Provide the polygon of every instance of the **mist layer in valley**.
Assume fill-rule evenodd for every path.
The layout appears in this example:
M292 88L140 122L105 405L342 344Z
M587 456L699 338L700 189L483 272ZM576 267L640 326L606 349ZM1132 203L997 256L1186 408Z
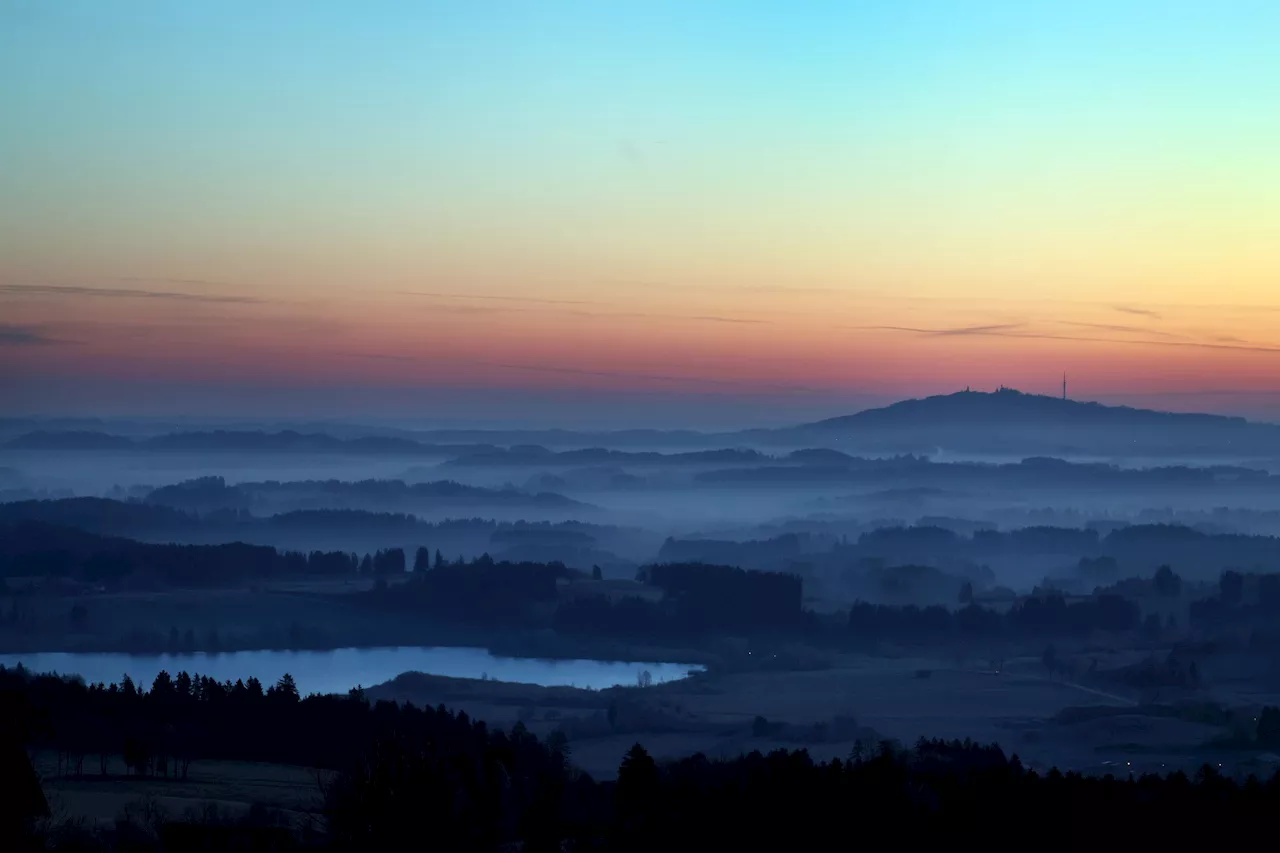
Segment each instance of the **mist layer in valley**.
M209 655L268 650L475 647L498 657L667 662L697 668L691 677L587 691L411 672L367 690L370 696L461 709L479 719L567 739L577 765L606 778L637 739L662 759L701 753L728 759L756 749L803 747L818 757L846 757L857 743L936 737L995 740L1033 765L1105 773L1119 761L1157 768L1190 767L1210 758L1245 773L1277 746L1257 722L1280 694L1280 427L1226 418L1114 408L1003 391L916 400L815 424L731 433L420 430L317 424L6 421L0 424L0 653L162 655L166 669L194 668Z

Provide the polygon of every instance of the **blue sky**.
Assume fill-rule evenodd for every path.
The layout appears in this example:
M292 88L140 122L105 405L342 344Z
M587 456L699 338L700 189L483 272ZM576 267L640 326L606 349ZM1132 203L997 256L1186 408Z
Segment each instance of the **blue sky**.
M314 387L319 369L336 382L441 390L442 377L402 366L439 355L430 341L501 340L502 357L468 358L562 371L604 361L619 377L680 374L681 382L817 385L825 402L922 393L962 381L1027 383L1070 366L1094 395L1203 393L1239 408L1276 392L1273 322L1253 308L1280 308L1275 235L1280 232L1279 4L1267 2L590 2L2 2L0 21L0 302L9 361L0 382L33 406L89 406L75 388L110 379L144 389L194 383L269 382L280 389ZM893 328L1004 330L953 336L926 360ZM538 390L528 374L484 369L450 376L452 384ZM314 340L321 326L329 343L383 358L381 374L336 362ZM91 294L84 288L123 291L122 279L193 297ZM1059 340L1065 303L1096 340ZM524 316L500 315L492 298L526 301ZM1172 340L1249 352L1167 351ZM609 303L568 317L555 305ZM1147 312L1118 323L1116 305ZM35 384L63 391L31 397Z

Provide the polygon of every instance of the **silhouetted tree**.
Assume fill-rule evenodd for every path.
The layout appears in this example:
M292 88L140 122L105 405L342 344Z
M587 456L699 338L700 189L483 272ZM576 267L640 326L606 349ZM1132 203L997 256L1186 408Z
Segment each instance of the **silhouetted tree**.
M592 565L592 580L597 581L602 580L602 571L599 565Z
M1153 578L1153 586L1158 594L1165 597L1176 597L1180 595L1182 586L1182 579L1167 565L1162 565L1157 570Z
M1265 574L1258 577L1258 586L1259 600L1262 607L1269 611L1280 611L1280 574Z
M274 697L279 700L291 703L297 703L300 699L299 692L294 679L291 674L285 673L275 685L267 691L268 697Z
M419 546L416 551L413 567L413 571L419 574L430 570L430 561L431 557L429 549L424 546Z
M1052 644L1047 646L1042 654L1042 662L1051 677L1056 673L1059 665L1056 649Z
M1244 577L1239 571L1227 570L1220 575L1219 581L1220 593L1223 602L1232 605L1237 604L1243 599Z
M2 733L0 737L0 790L3 794L0 798L0 838L8 839L8 844L21 845L11 848L17 850L27 849L26 845L33 836L34 821L50 816L49 807L38 777L25 750L11 733Z
M1256 736L1260 746L1273 749L1280 747L1280 707L1264 706L1259 715L1256 731Z
M656 763L646 750L638 742L625 755L619 769L615 791L615 800L622 831L633 844L650 836L657 813L660 777Z

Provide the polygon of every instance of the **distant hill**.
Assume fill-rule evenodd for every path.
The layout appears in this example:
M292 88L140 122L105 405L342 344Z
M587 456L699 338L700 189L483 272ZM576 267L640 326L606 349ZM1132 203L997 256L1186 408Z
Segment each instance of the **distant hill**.
M851 415L832 418L800 427L820 429L915 426L943 419L949 425L989 425L994 423L1032 425L1142 426L1147 427L1186 426L1238 427L1250 425L1244 418L1207 414L1172 413L1023 393L1013 389L1001 389L994 392L966 391L917 399L904 400L882 408L867 410Z
M133 450L137 446L130 439L95 431L34 431L19 436L6 443L8 448L23 450Z
M166 452L331 453L357 455L423 455L444 456L465 453L480 453L494 449L489 444L435 445L395 436L364 436L345 439L322 433L301 433L290 430L276 432L215 430L204 432L178 432L137 439L93 431L38 431L26 433L10 440L3 446L17 450L70 450L85 451L120 450Z
M360 426L340 425L331 432L240 430L175 431L157 435L129 437L84 429L54 430L51 425L15 436L0 446L15 450L87 451L293 453L444 457L461 466L652 465L757 464L763 461L755 451L805 450L790 461L811 465L841 463L832 452L854 455L951 452L1029 456L1046 455L1280 457L1280 426L1219 415L1164 412L1001 390L989 393L967 391L899 402L888 406L790 427L715 433L645 430L606 432L559 430L482 430L380 431L362 435ZM43 422L13 420L4 422L11 429Z
M1055 453L1134 455L1198 454L1228 456L1280 453L1280 426L1250 422L1242 418L1207 414L1172 413L1023 393L1012 389L1001 389L995 392L964 392L903 401L884 407L788 428L752 431L738 435L766 444L835 448L854 451L927 452L938 450L1008 454Z

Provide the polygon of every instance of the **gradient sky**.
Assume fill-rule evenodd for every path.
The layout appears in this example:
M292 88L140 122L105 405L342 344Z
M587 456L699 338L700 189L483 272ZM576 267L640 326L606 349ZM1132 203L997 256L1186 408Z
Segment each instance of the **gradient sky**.
M785 422L968 385L1056 392L1064 369L1077 398L1280 417L1280 3L1172 0L785 2L263 2L0 1L0 411L15 413L386 416L707 425L714 421Z

